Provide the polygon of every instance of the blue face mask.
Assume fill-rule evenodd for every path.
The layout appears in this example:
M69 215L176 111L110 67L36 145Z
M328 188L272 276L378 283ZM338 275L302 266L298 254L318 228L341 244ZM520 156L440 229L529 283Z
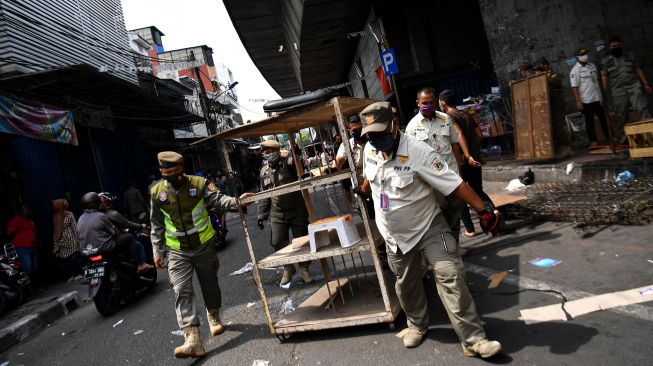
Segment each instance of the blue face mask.
M374 148L379 151L389 152L393 150L395 141L394 140L391 133L378 133L374 134L368 135L369 141Z

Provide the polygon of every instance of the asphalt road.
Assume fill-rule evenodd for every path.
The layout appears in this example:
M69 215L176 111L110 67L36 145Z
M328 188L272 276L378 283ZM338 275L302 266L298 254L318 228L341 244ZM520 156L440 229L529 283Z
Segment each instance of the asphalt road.
M252 365L254 360L267 360L272 365L477 365L487 363L529 365L648 365L653 357L650 340L653 317L653 303L644 303L622 312L608 311L595 312L567 322L551 322L529 325L518 319L519 310L561 302L556 294L524 290L528 283L558 286L569 292L569 297L579 293L599 294L653 284L653 244L650 240L653 226L607 229L588 239L576 239L570 224L547 223L537 226L520 228L515 233L493 239L486 237L463 240L461 244L472 249L464 261L475 265L475 271L468 272L468 281L489 336L504 343L505 354L488 361L465 357L435 294L433 286L429 286L432 300L431 329L425 342L418 348L407 350L395 334L406 325L403 316L397 321L397 330L390 330L386 324L298 334L283 342L270 334L251 274L228 276L250 260L235 214L229 214L229 244L218 253L220 264L219 274L223 298L222 316L227 332L210 339L204 313L202 331L208 356L199 360L177 360L172 357L172 349L183 342L183 338L170 333L178 329L174 311L174 299L164 270L160 271L159 285L154 292L128 306L115 316L103 318L90 302L56 322L36 336L0 356L0 363L8 361L10 365L184 365L190 364L223 365ZM319 284L304 286L297 274L289 291L275 286L281 271L262 271L273 312L279 312L282 302L289 298L297 302L318 288ZM252 206L247 216L258 256L269 254L269 225L263 233L256 229L256 207ZM477 268L493 271L511 270L513 278L531 280L519 288L506 279L496 290L487 290L488 280ZM526 262L538 256L552 257L563 261L559 266L548 268L535 267ZM312 264L312 272L318 277L318 265Z

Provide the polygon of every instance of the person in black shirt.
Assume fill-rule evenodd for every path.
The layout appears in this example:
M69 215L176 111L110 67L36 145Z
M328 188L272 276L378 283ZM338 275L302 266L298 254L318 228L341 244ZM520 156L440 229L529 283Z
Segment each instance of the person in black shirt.
M459 111L456 107L456 93L452 90L445 90L439 94L439 103L442 110L449 115L453 122L460 141L465 141L467 145L467 151L469 152L464 154L460 162L460 175L464 181L466 181L483 201L491 202L489 196L483 191L480 149L480 140L482 136L481 130L474 119L466 113ZM471 219L470 212L468 207L464 207L461 216L465 229L463 236L468 237L472 237L476 235L473 222Z

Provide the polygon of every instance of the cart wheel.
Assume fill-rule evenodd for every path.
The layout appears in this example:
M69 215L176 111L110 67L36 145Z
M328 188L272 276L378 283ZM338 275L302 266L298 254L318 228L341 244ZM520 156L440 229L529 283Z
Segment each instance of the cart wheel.
M282 343L288 340L289 340L290 336L291 335L285 334L275 334L276 336L279 340Z

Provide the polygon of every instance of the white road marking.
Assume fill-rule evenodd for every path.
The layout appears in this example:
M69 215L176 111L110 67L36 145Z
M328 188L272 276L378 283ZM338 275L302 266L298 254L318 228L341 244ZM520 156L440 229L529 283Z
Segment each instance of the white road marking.
M521 288L525 288L539 290L552 290L564 294L569 301L597 295L591 293L554 285L549 285L539 281L512 274L508 274L502 282ZM616 308L606 309L616 313L633 317L644 320L653 321L653 308L647 306L635 304ZM485 267L469 263L465 263L466 270L481 276L487 277L499 271ZM554 296L558 296L552 293L548 293Z

